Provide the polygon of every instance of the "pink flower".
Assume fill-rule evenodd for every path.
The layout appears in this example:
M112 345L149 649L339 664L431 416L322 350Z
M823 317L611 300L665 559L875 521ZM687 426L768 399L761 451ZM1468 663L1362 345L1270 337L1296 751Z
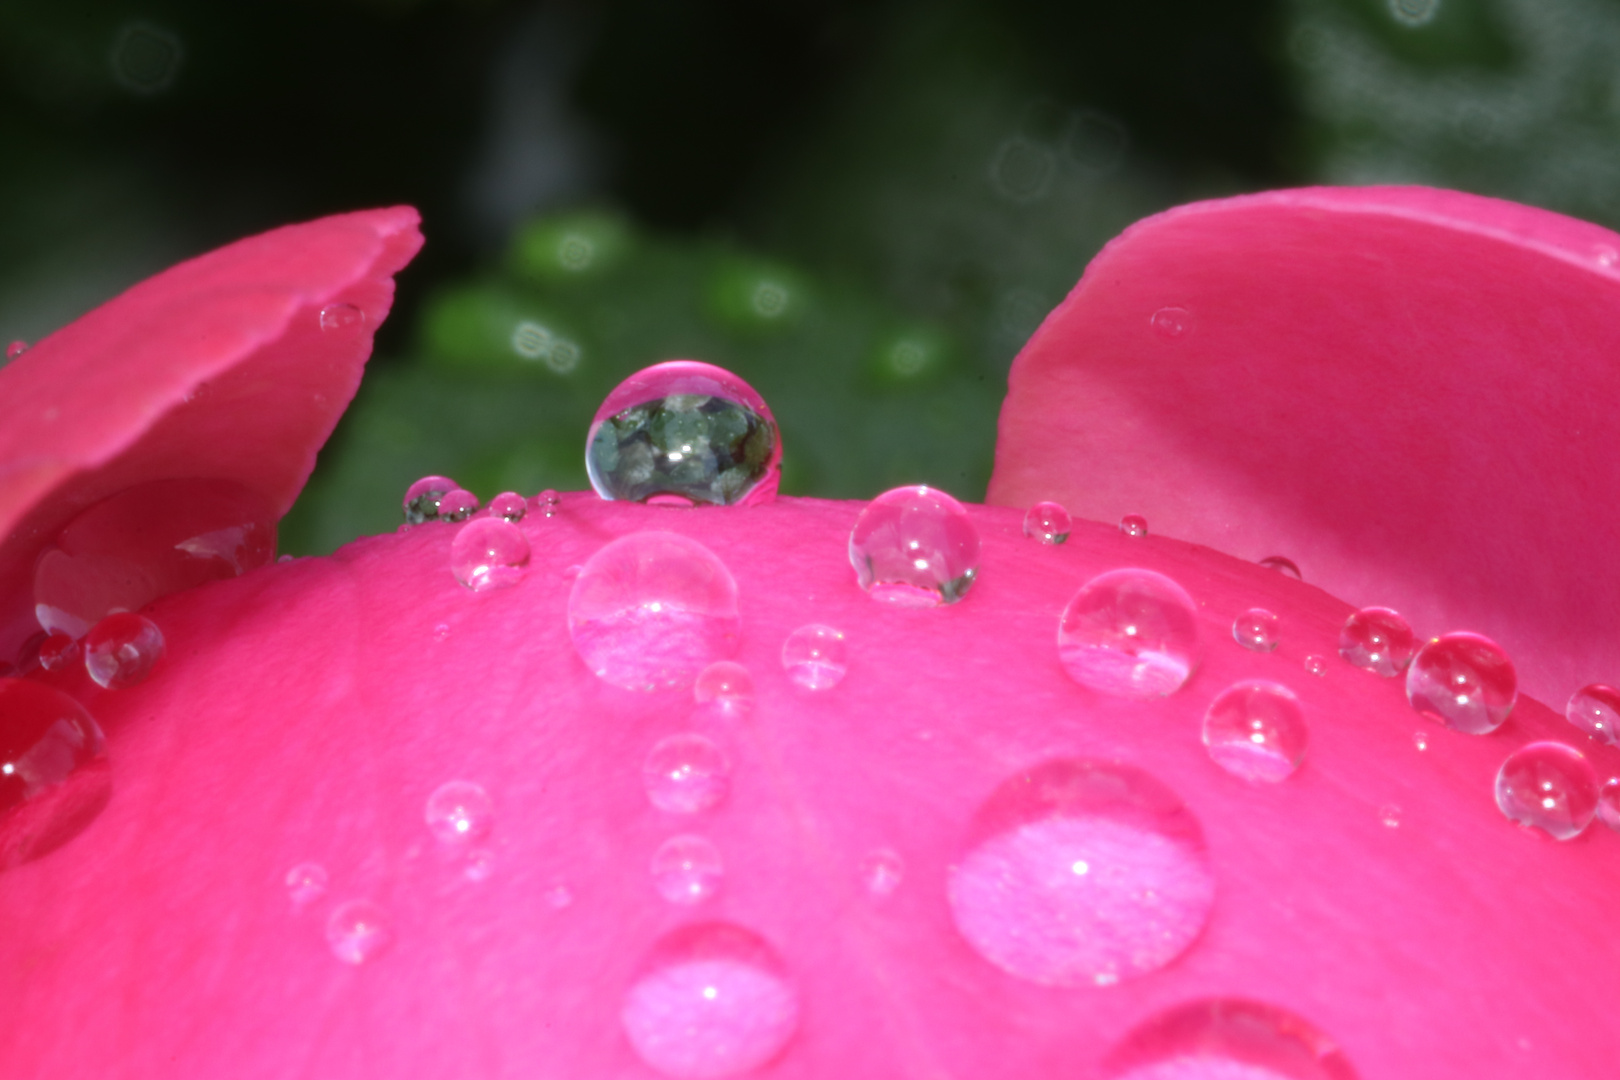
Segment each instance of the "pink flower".
M1480 629L1508 646L1527 686L1552 702L1613 672L1617 472L1609 319L1620 237L1539 211L1446 192L1378 190L1284 192L1183 208L1141 223L1107 248L1015 364L991 500L968 511L982 542L977 578L961 603L920 610L878 605L855 584L846 543L862 504L796 498L718 510L645 507L574 493L520 521L532 555L515 585L471 591L450 572L455 526L436 522L233 576L252 550L253 499L273 518L288 507L356 385L396 273L421 242L408 209L343 216L245 241L157 277L46 340L0 374L10 422L0 433L0 656L35 629L40 552L60 548L62 610L189 584L149 605L167 648L146 682L111 692L60 671L31 676L73 692L106 730L112 797L77 837L0 876L0 1074L8 1077L773 1076L1479 1077L1608 1077L1620 1052L1611 1014L1620 983L1606 910L1620 882L1620 837L1602 828L1560 844L1508 822L1491 795L1504 756L1534 739L1570 742L1606 777L1620 758L1527 696L1495 735L1463 735L1417 715L1394 680L1359 671L1335 655L1349 600L1401 607L1422 631ZM683 535L717 557L735 581L738 633L704 640L750 670L754 704L695 703L686 660L673 690L629 691L591 674L568 629L577 570L615 538L649 530ZM1146 700L1080 686L1058 658L1058 619L1083 583L1122 566L1166 574L1190 594L1200 642L1184 687ZM184 550L198 561L131 585L109 546L168 551L127 507L77 547L57 534L89 506L137 485L189 477L231 483L243 529ZM1308 733L1296 773L1255 783L1216 765L1199 735L1208 709L1233 684L1258 679L1290 688ZM809 623L842 631L847 671L827 689L805 690L782 668L783 641ZM1062 546L1023 536L1023 506L1053 498L1085 517ZM1276 649L1256 652L1232 640L1233 618L1256 606L1278 615ZM1271 554L1296 559L1309 585L1247 561ZM194 509L171 487L151 504L158 519ZM1154 533L1129 537L1111 522L1141 511Z

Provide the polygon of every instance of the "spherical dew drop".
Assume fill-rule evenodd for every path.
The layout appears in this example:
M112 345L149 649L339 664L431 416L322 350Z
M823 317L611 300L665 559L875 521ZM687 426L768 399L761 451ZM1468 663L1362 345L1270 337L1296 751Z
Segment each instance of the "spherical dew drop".
M520 528L504 517L482 517L470 521L457 531L451 546L451 570L458 582L475 592L508 587L520 581L530 558L530 545Z
M1410 704L1422 714L1466 734L1486 734L1505 723L1518 697L1515 667L1500 646L1482 635L1456 631L1428 641L1417 653L1406 672L1406 690Z
M1500 768L1495 782L1495 794L1498 807L1508 818L1524 826L1538 828L1556 840L1569 840L1579 835L1590 824L1599 807L1599 788L1596 774L1591 765L1579 751L1556 741L1539 741L1525 745L1509 755Z
M925 608L958 602L967 594L978 572L980 541L978 530L961 504L945 492L925 486L895 488L876 497L862 510L850 534L849 555L859 586L875 599L895 606Z
M1058 632L1058 656L1069 676L1085 687L1114 695L1138 698L1162 697L1179 689L1194 671L1202 654L1196 607L1191 597L1172 579L1149 569L1124 568L1103 573L1082 586L1063 611Z

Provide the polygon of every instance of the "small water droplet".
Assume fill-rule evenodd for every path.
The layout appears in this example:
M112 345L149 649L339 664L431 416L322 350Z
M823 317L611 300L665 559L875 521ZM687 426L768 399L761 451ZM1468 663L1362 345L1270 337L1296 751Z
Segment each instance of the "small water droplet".
M1423 731L1418 731L1413 734L1413 743L1416 749L1421 752L1427 751L1430 745L1429 734Z
M433 639L437 642L443 642L450 636L451 628L448 623L440 623L435 625L433 632Z
M696 541L671 532L641 532L619 538L596 552L574 580L568 603L569 629L578 654L599 678L626 689L650 691L689 687L705 667L734 653L739 643L740 625L735 581L720 559Z
M1326 676L1328 668L1328 662L1326 658L1318 654L1310 654L1304 658L1304 667L1307 673L1320 677Z
M1148 522L1144 516L1136 514L1128 514L1121 518L1119 525L1120 531L1125 535L1135 538L1141 538L1148 535Z
M830 690L843 680L847 672L847 644L842 631L820 624L809 624L794 631L784 642L781 655L783 666L789 677L797 685L811 691Z
M1065 608L1058 631L1059 658L1069 675L1082 685L1110 694L1139 698L1161 697L1181 688L1197 665L1201 651L1196 608L1190 596L1174 580L1148 569L1123 568L1098 575L1080 589Z
M494 824L493 804L484 788L477 783L461 780L451 780L440 785L429 797L425 806L425 822L436 839L442 843L454 846L469 844L488 835Z
M574 901L573 891L563 884L557 884L548 889L543 896L548 907L556 911L561 911L571 906Z
M112 791L103 735L87 711L73 698L49 686L28 679L0 678L0 805L0 872L53 851L83 831L106 805Z
M58 631L46 635L39 645L37 653L37 659L41 667L48 671L54 671L64 669L78 659L80 651L79 642L66 633Z
M430 475L417 480L408 487L402 502L405 520L408 525L418 525L438 518L442 499L451 491L461 490L455 481L444 476Z
M321 329L326 332L355 331L363 327L365 322L365 316L361 309L350 303L338 302L323 307L320 312L319 319Z
M293 866L285 876L284 881L294 913L301 912L322 898L328 890L328 874L324 867L315 862L304 862Z
M83 646L86 669L91 678L102 687L115 690L126 689L145 681L165 650L163 633L152 620L131 612L121 612L109 615L96 624L84 638Z
M485 881L493 874L495 865L495 854L491 851L482 847L469 852L463 866L463 876L469 881L477 883Z
M1275 783L1292 776L1304 759L1308 741L1308 731L1302 710L1295 695L1285 685L1253 680L1236 683L1216 697L1204 716L1202 738L1212 760L1228 772L1246 781Z
M1591 822L1598 808L1599 792L1597 777L1591 765L1581 753L1571 747L1555 741L1537 741L1521 747L1506 758L1496 777L1495 796L1498 807L1508 818L1524 826L1538 828L1558 840L1569 840L1580 834Z
M730 764L722 750L713 740L695 732L667 736L652 747L643 764L643 783L649 799L656 808L667 813L688 814L704 811L716 805L726 797L730 786Z
M452 522L462 522L471 518L480 508L479 500L472 492L457 488L443 494L438 503L438 516L440 520Z
M1215 998L1174 1005L1139 1025L1108 1055L1103 1073L1107 1080L1355 1080L1355 1071L1335 1042L1299 1016L1268 1004L1244 1000Z
M1620 831L1620 778L1610 778L1600 789L1595 813L1598 819L1612 830Z
M1100 761L1054 760L1013 777L996 789L975 817L963 855L949 872L948 898L955 923L969 944L987 961L1017 977L1048 986L1109 985L1163 968L1190 946L1202 930L1214 901L1215 879L1199 823L1171 790L1140 769Z
M1339 649L1340 656L1353 665L1384 677L1395 677L1407 669L1416 651L1416 637L1407 621L1396 610L1380 607L1369 607L1357 611L1349 617L1341 631Z
M1182 337L1191 330L1193 323L1192 312L1184 307L1168 306L1156 310L1151 318L1151 324L1155 332L1161 337L1171 339Z
M359 965L373 958L385 950L394 941L389 916L380 906L368 900L353 900L341 904L331 912L326 925L326 936L329 947L335 957L346 964Z
M677 928L655 945L625 995L621 1011L622 1025L636 1053L649 1068L673 1080L716 1080L752 1073L780 1054L798 1027L799 994L781 960L766 942L748 929L725 923L704 923Z
M5 355L8 361L15 360L28 350L29 345L25 340L12 340L7 346Z
M1298 580L1302 580L1302 575L1300 569L1292 560L1282 556L1272 556L1259 560L1258 565L1272 570Z
M669 903L680 905L693 905L713 897L718 891L724 875L724 865L718 848L703 836L684 834L667 839L656 851L651 861L650 870L655 890Z
M764 401L745 381L716 366L690 361L670 361L633 374L610 393L596 414L587 439L587 468L593 488L603 499L676 504L751 505L774 500L779 483L781 448L776 422Z
M754 686L752 677L747 667L734 661L722 660L709 665L698 676L694 686L694 699L697 705L714 708L725 716L741 716L751 711L754 704Z
M520 495L515 492L507 491L499 494L490 500L487 510L490 516L504 519L514 523L521 521L527 514L527 501Z
M1384 804L1378 811L1379 818L1382 824L1389 828L1397 828L1401 825L1402 813L1401 807L1395 804Z
M1611 245L1599 244L1593 247L1592 252L1593 258L1601 267L1612 267L1620 262L1620 251Z
M884 899L896 891L903 882L905 871L904 861L898 853L889 848L880 848L867 853L860 863L860 879L867 892L876 899Z
M1026 513L1023 524L1024 535L1052 545L1061 544L1067 540L1072 528L1072 519L1066 509L1056 502L1037 502Z
M1267 609L1253 608L1242 613L1235 618L1232 628L1232 634L1235 641L1246 648L1258 652L1270 652L1276 649L1278 642L1278 617Z
M1620 745L1620 690L1607 685L1594 683L1581 688L1572 695L1566 706L1565 715L1569 722L1590 736L1612 745ZM44 649L42 645L40 662L44 663Z
M875 599L900 607L930 607L957 602L965 596L976 577L980 553L979 533L961 504L947 493L925 486L895 488L876 497L861 511L849 537L849 556L861 588Z
M548 518L556 516L560 507L560 496L555 490L545 489L536 498L536 505L543 510L544 516Z
M1484 734L1495 730L1508 718L1517 698L1516 670L1504 651L1496 643L1481 635L1458 631L1430 640L1418 651L1407 671L1406 690L1410 705L1424 715L1466 734Z
M503 517L483 517L470 521L457 532L451 547L451 569L458 582L475 592L512 586L521 580L530 557L530 545L520 528Z

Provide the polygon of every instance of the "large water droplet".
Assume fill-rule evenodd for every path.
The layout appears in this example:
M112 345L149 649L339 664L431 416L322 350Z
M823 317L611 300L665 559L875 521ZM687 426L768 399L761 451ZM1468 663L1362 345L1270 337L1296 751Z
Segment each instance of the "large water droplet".
M1072 518L1065 508L1056 502L1037 502L1026 513L1023 524L1024 535L1038 540L1046 544L1061 544L1067 540L1072 529Z
M1121 518L1119 525L1120 531L1125 535L1135 538L1141 538L1148 535L1148 522L1144 516L1136 514L1128 514Z
M676 504L750 505L774 500L778 487L781 452L776 422L763 399L744 381L723 369L694 361L671 361L638 371L612 391L598 410L587 438L587 468L593 487L603 499Z
M298 913L320 900L327 893L329 877L325 868L317 863L306 862L295 865L286 873L284 881L293 910Z
M724 660L709 665L698 675L694 687L694 699L697 705L714 709L724 716L741 716L751 711L754 703L754 686L752 677L747 667L734 661Z
M1107 1080L1356 1080L1356 1072L1334 1041L1297 1015L1263 1003L1232 999L1207 999L1173 1006L1136 1027L1108 1056L1103 1073Z
M820 624L809 624L794 631L784 642L781 655L784 669L795 684L809 690L817 691L830 689L842 681L847 672L847 646L844 634L834 628Z
M583 567L573 585L568 602L569 627L574 645L587 666L601 679L627 689L651 691L691 686L699 673L710 664L734 654L739 641L740 622L735 581L720 560L698 542L671 532L641 532L620 538L599 550Z
M1238 615L1234 620L1232 632L1235 641L1246 648L1258 652L1270 652L1276 649L1278 642L1278 617L1268 610L1261 608L1252 608Z
M40 642L36 655L39 665L46 671L63 670L78 659L80 655L80 643L67 634L57 631L46 635Z
M1409 624L1397 611L1381 607L1369 607L1354 612L1347 620L1341 631L1339 649L1340 656L1353 665L1384 677L1394 677L1406 670L1416 652L1417 640Z
M503 517L484 517L469 522L457 532L451 547L451 568L456 580L476 592L513 585L521 579L530 557L530 545L521 530Z
M453 479L436 475L428 475L409 485L402 502L406 524L417 525L438 518L441 500L451 491L461 490Z
M321 329L326 332L355 332L364 327L365 317L361 309L350 303L339 302L327 305L320 310L319 321Z
M111 793L111 779L101 731L78 701L55 689L30 680L0 677L0 831L0 870L8 869L53 851L84 830L106 805Z
M860 863L860 879L866 891L875 899L884 899L896 891L903 882L905 871L904 861L898 853L889 848L878 848L866 854Z
M486 511L493 517L501 518L514 523L521 521L527 514L527 501L515 492L507 491L498 494L490 500Z
M1199 824L1173 792L1140 769L1097 761L1055 760L1014 777L999 787L976 815L966 851L949 873L948 897L956 925L970 944L988 961L1018 977L1046 986L1108 985L1157 970L1179 956L1201 932L1214 900L1215 880Z
M115 611L137 611L161 597L211 581L231 578L274 561L277 516L262 497L242 485L222 480L169 480L137 485L85 509L57 535L54 545L41 554L34 567L35 612L43 628L81 638L100 618Z
M657 809L669 813L688 814L700 812L716 805L726 797L730 784L730 764L720 747L710 739L698 733L683 733L666 737L652 747L643 764L643 782L649 799Z
M1099 574L1079 590L1064 610L1058 632L1058 653L1063 666L1074 680L1092 689L1121 696L1144 698L1166 695L1181 687L1197 666L1201 650L1195 602L1175 581L1152 570L1125 568Z
M877 600L904 607L930 607L963 599L976 576L980 552L979 533L961 504L950 495L925 485L891 489L871 501L858 517L850 535L849 554L859 585Z
M1620 745L1620 690L1604 684L1590 684L1576 691L1568 701L1565 714L1570 723L1594 738L1612 745ZM44 651L42 646L41 663L44 659Z
M480 508L479 499L469 491L458 488L445 493L440 499L438 505L438 517L442 520L453 522L462 522L471 518Z
M1523 746L1508 756L1500 768L1495 783L1496 804L1506 816L1522 825L1539 828L1557 840L1569 840L1580 834L1591 822L1598 808L1599 789L1596 773L1583 755L1569 746L1553 741L1538 741Z
M331 912L326 925L326 937L330 950L336 958L348 964L359 965L373 958L386 949L394 939L389 916L379 905L367 900L353 900L340 905Z
M429 797L425 806L424 818L429 829L439 842L454 846L466 845L487 836L493 826L494 818L492 801L483 787L477 783L461 780L451 780L440 785Z
M1612 830L1620 831L1620 778L1611 778L1600 788L1596 813L1597 818Z
M1287 687L1266 681L1252 680L1236 683L1217 696L1205 714L1202 736L1212 760L1228 772L1250 782L1279 782L1293 774L1304 759L1308 740L1308 730L1297 698Z
M798 1027L799 994L779 956L757 934L732 924L707 923L678 928L656 944L626 994L621 1011L622 1024L636 1053L651 1069L676 1080L706 1080L743 1075L764 1066L781 1052Z
M710 898L718 892L724 875L724 864L718 848L706 838L691 833L670 838L660 845L649 864L655 890L669 903L681 905L693 905Z
M91 678L102 687L115 690L125 689L144 682L165 651L163 632L151 620L132 612L121 612L109 615L96 624L85 636L83 646L86 669Z
M1501 647L1482 635L1457 631L1428 641L1418 652L1407 671L1406 688L1410 704L1421 713L1464 733L1481 734L1496 730L1509 716L1517 697L1515 668Z

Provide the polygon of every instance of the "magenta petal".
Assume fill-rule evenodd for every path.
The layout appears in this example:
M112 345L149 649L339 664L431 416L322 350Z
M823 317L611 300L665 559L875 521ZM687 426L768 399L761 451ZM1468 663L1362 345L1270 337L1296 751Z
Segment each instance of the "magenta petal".
M415 210L400 207L331 217L262 234L199 257L151 278L36 344L0 372L0 400L5 401L6 421L0 428L0 653L8 656L33 629L32 576L35 556L74 515L99 500L143 482L193 476L234 481L254 491L280 515L289 507L313 467L314 458L357 388L375 329L389 311L393 296L392 277L421 247Z
M1155 534L1187 538L1254 560L1282 554L1300 565L1306 580L1354 603L1397 607L1423 635L1468 628L1497 639L1517 662L1525 691L1560 704L1579 685L1615 675L1620 646L1620 575L1613 572L1620 539L1620 365L1615 362L1620 304L1620 237L1599 227L1516 204L1417 187L1279 191L1179 208L1135 225L1104 250L1014 363L989 500L1017 507L1052 498L1079 516L1107 520L1141 512Z

